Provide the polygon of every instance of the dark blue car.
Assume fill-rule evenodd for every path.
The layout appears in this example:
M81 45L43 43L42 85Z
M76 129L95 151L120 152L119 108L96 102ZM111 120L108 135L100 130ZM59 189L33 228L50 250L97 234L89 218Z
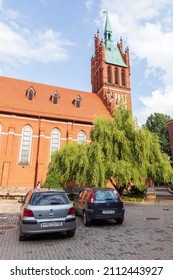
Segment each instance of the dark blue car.
M85 189L79 193L79 197L74 201L74 205L76 212L76 214L82 216L83 218L84 225L86 226L90 225L92 221L96 220L100 220L113 219L115 220L117 224L122 224L124 220L124 214L125 210L123 204L123 202L117 190L116 189L108 188L87 188Z

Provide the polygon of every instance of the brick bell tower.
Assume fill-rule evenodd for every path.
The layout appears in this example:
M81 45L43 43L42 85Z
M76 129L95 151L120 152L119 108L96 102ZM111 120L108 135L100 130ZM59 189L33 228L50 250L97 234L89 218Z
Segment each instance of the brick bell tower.
M129 51L128 46L124 53L123 48L122 37L119 42L115 46L112 40L112 30L107 11L106 14L106 20L104 32L104 41L100 39L100 35L98 30L95 36L95 53L91 60L91 76L92 92L98 94L101 99L104 103L108 110L109 110L112 114L117 105L121 104L127 108L127 109L132 110L131 100L130 77L130 64Z

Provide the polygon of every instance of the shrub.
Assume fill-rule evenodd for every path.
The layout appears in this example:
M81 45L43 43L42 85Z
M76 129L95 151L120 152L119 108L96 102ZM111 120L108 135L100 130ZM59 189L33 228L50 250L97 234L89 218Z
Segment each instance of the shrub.
M50 188L61 189L63 188L60 182L60 179L58 175L54 173L50 173L49 175L48 173L46 180L43 184L43 188Z
M145 193L146 192L147 188L145 184L143 184L136 186L132 186L130 190L130 193L137 195L143 196Z

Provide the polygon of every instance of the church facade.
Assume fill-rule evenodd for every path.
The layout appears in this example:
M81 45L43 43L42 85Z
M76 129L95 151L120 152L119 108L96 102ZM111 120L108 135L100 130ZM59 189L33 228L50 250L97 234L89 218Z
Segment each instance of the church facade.
M58 149L69 141L74 141L80 143L90 143L90 132L93 127L94 118L101 115L111 119L113 111L120 103L130 110L132 109L131 100L130 77L130 61L128 48L123 52L122 38L116 46L112 40L112 30L108 16L107 14L104 33L104 41L100 39L99 30L95 36L95 52L91 59L91 76L92 92L87 92L69 89L28 81L19 80L0 76L0 187L34 187L38 181L43 183L46 177L47 172L52 152Z

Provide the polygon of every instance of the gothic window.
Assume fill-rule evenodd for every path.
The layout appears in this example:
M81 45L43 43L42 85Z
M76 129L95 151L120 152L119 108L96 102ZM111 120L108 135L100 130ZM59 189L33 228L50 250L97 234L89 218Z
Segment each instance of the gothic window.
M100 86L99 83L99 76L97 71L97 92Z
M55 151L59 149L60 147L60 131L56 128L55 127L52 131L51 136L51 149L50 147L51 154Z
M125 72L123 68L121 72L122 86L125 86Z
M81 144L86 142L86 136L85 132L81 131L78 133L78 144Z
M115 84L119 85L118 84L118 69L116 67L114 71L115 79Z
M127 103L127 99L126 95L123 95L123 103L126 104Z
M54 104L58 104L59 102L60 95L56 92L53 94L52 94L51 98L51 102Z
M120 101L121 97L119 93L117 95L117 99L116 103L118 104Z
M117 93L115 93L115 100L117 103Z
M96 92L96 79L94 75L94 92Z
M31 147L32 139L32 128L28 125L27 125L23 127L21 141L20 148L20 152L19 163L22 164L29 164L30 160Z
M102 84L102 70L100 68L100 87Z
M79 94L76 98L76 99L73 100L73 104L77 107L80 108L81 107L81 103L82 99Z
M26 92L27 99L29 100L33 100L35 96L36 92L33 87L30 87Z
M107 71L108 83L111 83L111 68L112 67L108 66Z

